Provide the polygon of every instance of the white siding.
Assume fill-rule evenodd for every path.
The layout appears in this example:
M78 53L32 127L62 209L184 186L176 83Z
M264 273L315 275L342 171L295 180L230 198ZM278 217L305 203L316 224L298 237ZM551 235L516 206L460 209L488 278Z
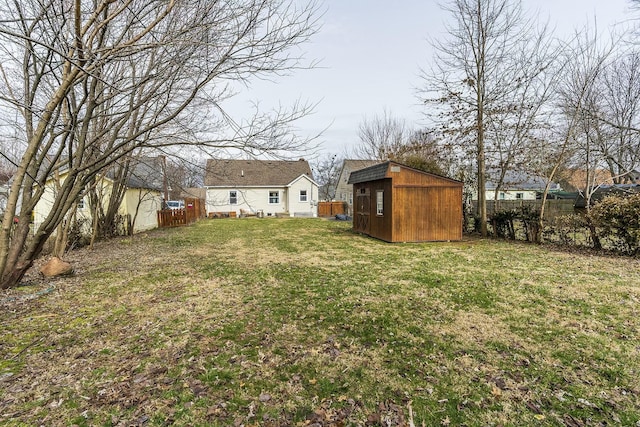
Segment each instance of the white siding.
M270 215L283 214L287 212L286 205L286 193L287 189L283 187L266 187L262 188L208 188L206 192L206 212L236 212L236 215L240 215L241 209L255 213L260 210L264 211L265 216ZM269 193L272 191L278 191L279 195L279 199L278 203L269 203ZM231 205L229 202L229 192L232 190L237 191L237 204Z
M136 233L156 228L158 227L157 216L157 211L161 209L162 197L161 193L157 191L142 189L128 189L120 206L119 213L122 215L131 215L131 221L136 221L133 225L133 233Z
M505 191L499 191L498 200L535 200L537 192L534 190L509 190ZM494 200L495 196L495 191L489 189L486 193L486 200ZM522 194L522 197L518 197L518 194ZM502 193L505 196L501 196Z
M318 188L317 184L304 175L297 179L298 180L293 181L289 188L289 212L291 216L308 216L317 217ZM300 191L306 191L306 201L300 201Z
M304 175L295 180L287 187L256 187L234 188L206 188L206 213L217 212L234 212L239 216L242 210L254 213L261 211L267 216L283 215L298 216L317 216L318 186L314 181ZM270 203L270 192L278 191L278 203ZM236 191L237 199L237 204L230 204L230 191ZM300 190L305 190L307 194L307 201L300 201Z

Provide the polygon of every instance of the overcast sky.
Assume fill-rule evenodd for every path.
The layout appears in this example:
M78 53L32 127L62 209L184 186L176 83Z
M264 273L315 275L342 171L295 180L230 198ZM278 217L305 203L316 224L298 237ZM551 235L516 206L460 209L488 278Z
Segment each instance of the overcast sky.
M387 111L396 117L405 119L411 127L420 127L422 109L418 104L415 88L420 85L420 68L428 68L432 53L428 40L442 38L444 34L444 22L450 17L432 0L324 0L320 5L325 12L321 19L322 28L304 48L308 59L316 59L321 63L317 69L299 71L293 76L281 78L274 82L258 82L228 104L230 111L236 117L244 110L248 110L251 101L259 100L262 108L281 105L290 105L298 99L318 104L314 114L301 120L298 125L301 136L312 136L325 129L319 141L324 152L342 155L358 142L357 129L363 119ZM630 13L630 0L523 0L524 8L548 20L558 35L569 35L576 28L596 19L600 32L619 22L627 22L635 15L640 16L640 12Z

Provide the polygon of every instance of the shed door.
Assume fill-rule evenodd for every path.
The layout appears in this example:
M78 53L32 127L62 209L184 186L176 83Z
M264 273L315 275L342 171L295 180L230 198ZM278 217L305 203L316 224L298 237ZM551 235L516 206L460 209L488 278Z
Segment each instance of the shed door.
M355 222L354 229L368 234L370 233L370 217L371 203L370 188L360 188L356 196L355 213L354 220Z

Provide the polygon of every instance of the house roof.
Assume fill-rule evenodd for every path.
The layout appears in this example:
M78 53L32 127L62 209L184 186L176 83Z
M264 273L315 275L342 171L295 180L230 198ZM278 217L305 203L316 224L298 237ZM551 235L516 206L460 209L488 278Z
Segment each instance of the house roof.
M521 171L507 171L504 177L501 189L505 191L514 190L520 190L543 191L546 184L545 178L536 175ZM498 184L499 175L499 171L491 171L486 183L486 190L489 191L495 190ZM559 184L552 182L550 188L553 189L560 189Z
M130 188L137 188L148 189L158 191L162 191L163 187L162 167L160 158L143 157L136 160L135 163L130 166L130 172L125 185ZM106 174L111 178L114 176L111 174Z
M256 187L273 186L286 186L303 174L312 179L311 169L308 162L303 159L292 161L250 160L225 160L209 159L207 162L204 183L205 187L243 187L252 186Z
M129 175L125 183L126 187L130 188L147 189L161 192L163 189L163 169L161 157L138 157L131 159L129 170ZM59 160L60 165L58 169L58 174L66 174L69 170L67 160L68 158L64 157ZM117 165L113 164L107 169L105 175L112 182L115 178ZM54 179L54 176L49 176L46 181Z
M377 180L383 179L387 177L387 170L391 164L400 166L420 173L426 175L434 176L446 180L454 182L461 182L450 178L416 169L397 162L389 161L377 164L358 170L352 172L347 183L352 184Z

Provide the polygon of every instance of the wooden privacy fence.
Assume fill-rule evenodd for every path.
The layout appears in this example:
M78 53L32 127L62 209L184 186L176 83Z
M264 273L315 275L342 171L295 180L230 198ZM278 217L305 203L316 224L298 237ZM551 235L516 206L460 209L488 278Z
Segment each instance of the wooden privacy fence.
M487 200L487 215L491 215L496 212L507 211L518 209L524 206L528 206L535 210L539 211L542 204L542 200ZM545 208L545 219L552 219L556 217L574 213L574 205L575 201L571 199L550 199L546 201ZM474 212L477 212L477 202L474 202Z
M171 227L190 224L196 221L196 220L205 216L204 210L204 204L201 199L193 198L185 198L185 209L166 209L157 211L158 219L158 227Z
M347 206L346 202L340 201L335 202L318 202L318 216L323 217L329 217L334 216L340 214L347 214Z

